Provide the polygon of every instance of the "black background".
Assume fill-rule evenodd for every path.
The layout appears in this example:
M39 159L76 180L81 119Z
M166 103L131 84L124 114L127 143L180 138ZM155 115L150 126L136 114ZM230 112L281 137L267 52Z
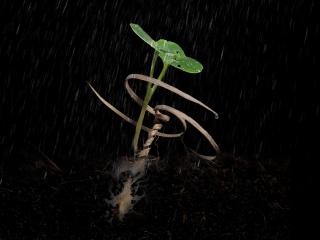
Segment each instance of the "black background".
M73 166L129 151L133 128L122 121L102 105L88 88L86 81L90 81L113 105L135 117L139 110L124 93L123 82L129 73L148 73L152 50L133 34L129 26L130 22L139 23L154 39L163 38L179 43L188 55L197 59L204 65L203 73L196 75L190 75L171 68L166 81L213 107L220 115L220 119L216 121L193 105L160 90L155 101L175 106L189 113L211 132L223 150L238 155L261 159L270 159L275 162L296 160L298 190L302 190L302 182L307 182L311 189L314 171L311 166L317 148L316 131L313 124L319 121L319 104L316 100L319 89L318 79L315 74L316 56L316 37L319 32L319 24L315 23L316 1L192 1L118 1L1 1L1 24L0 53L2 60L0 76L1 159L8 159L16 151L28 144L38 147L63 168ZM174 151L177 142L171 141L161 149L163 155L170 149ZM198 142L190 132L185 141Z
M93 154L108 154L119 145L124 146L120 151L128 149L134 129L122 123L117 116L102 106L85 83L90 80L111 103L129 114L137 113L137 109L124 94L123 83L125 77L131 73L148 73L152 50L133 34L129 26L130 22L139 23L154 39L163 38L178 42L184 49L186 53L203 63L204 69L200 75L190 75L171 69L167 81L194 96L215 109L220 115L220 119L215 121L192 105L159 90L158 99L161 103L172 104L194 115L213 134L223 150L227 152L264 158L289 158L295 155L297 150L305 147L301 139L305 131L302 127L307 118L319 117L319 106L315 101L305 102L304 93L308 93L307 98L312 98L318 83L311 73L316 60L314 45L319 26L312 22L314 11L313 2L305 3L297 1L284 2L274 1L182 1L107 1L103 3L96 1L50 1L13 3L8 1L2 1L1 55L4 59L1 72L1 118L4 122L1 139L8 151L18 144L28 142L41 148L60 163L74 159L88 159Z

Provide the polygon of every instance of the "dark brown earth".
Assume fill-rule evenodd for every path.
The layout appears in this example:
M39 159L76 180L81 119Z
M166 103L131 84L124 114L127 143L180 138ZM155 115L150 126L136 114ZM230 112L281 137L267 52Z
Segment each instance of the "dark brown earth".
M48 159L37 157L27 152L23 154L16 152L4 161L1 167L2 174L0 188L0 239L187 239L289 239L289 226L290 206L288 196L290 185L288 170L288 162L283 159L250 159L224 154L219 156L215 164L209 164L201 162L189 156L180 156L178 161L169 157L161 160L156 167L151 167L148 172L145 187L146 197L135 206L135 211L126 218L124 222L109 224L106 215L107 207L104 201L110 181L110 177L107 172L106 161L91 161L86 165L72 167L67 170L63 169L61 173L51 165Z

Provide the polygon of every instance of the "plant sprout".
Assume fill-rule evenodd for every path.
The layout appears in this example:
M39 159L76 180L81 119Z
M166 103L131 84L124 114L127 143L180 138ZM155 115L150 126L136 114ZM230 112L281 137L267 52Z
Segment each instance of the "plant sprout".
M140 38L154 49L153 57L151 65L149 77L154 77L154 72L155 66L157 62L158 57L160 57L163 63L162 69L157 79L161 81L165 75L167 71L169 66L172 66L188 73L199 73L202 71L203 67L201 63L194 59L186 56L182 48L177 44L173 42L162 39L155 41L137 24L132 24L131 22L130 27ZM147 88L144 99L140 114L136 125L135 134L132 142L132 146L135 153L137 152L138 148L138 143L142 125L146 111L148 105L157 87L158 86L148 82Z
M196 60L185 55L183 49L176 43L162 39L155 41L137 24L130 24L131 29L145 42L154 49L149 76L138 74L129 74L125 80L125 87L131 98L142 107L138 120L135 121L117 109L110 103L103 98L88 82L89 86L102 103L123 119L136 127L134 136L132 142L132 146L134 153L134 157L120 157L115 163L112 175L118 185L115 189L120 188L120 191L111 192L111 199L105 201L112 206L113 211L111 211L114 215L112 219L115 217L121 221L126 214L131 211L135 203L140 200L143 196L138 196L136 193L139 186L139 182L145 175L147 167L152 159L148 156L153 142L156 136L171 138L181 137L187 129L187 122L195 128L206 138L217 154L220 152L219 147L209 133L197 122L192 118L183 112L168 105L158 105L154 107L148 105L157 87L161 87L174 93L185 99L202 107L214 114L217 120L218 114L208 106L184 92L162 81L170 65L188 73L200 73L204 67ZM170 117L159 111L165 111L174 115L181 123L184 130L178 133L166 133L160 132L162 126L161 122L168 122ZM133 79L147 82L146 92L143 100L137 96L129 85L128 81ZM154 123L152 128L144 127L143 122L146 111L154 115ZM139 138L141 130L148 132L148 138L144 143L142 148L138 149ZM162 69L158 77L154 79L154 73L158 58L161 58L163 64ZM202 159L212 161L216 156L201 155L195 151L191 150L196 156Z

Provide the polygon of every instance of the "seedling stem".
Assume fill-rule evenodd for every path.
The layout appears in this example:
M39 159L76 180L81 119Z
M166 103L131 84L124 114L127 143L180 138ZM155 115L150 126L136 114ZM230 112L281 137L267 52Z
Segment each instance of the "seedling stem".
M148 83L146 92L145 96L141 110L137 123L134 136L132 143L132 147L135 154L138 150L138 144L141 130L143 123L143 122L147 107L157 87L156 85L151 86L153 85L150 83ZM158 56L158 52L155 50L154 52L150 70L150 77L153 77L154 73L154 71ZM169 66L168 64L164 63L163 66L162 70L160 74L157 79L161 81L165 75Z

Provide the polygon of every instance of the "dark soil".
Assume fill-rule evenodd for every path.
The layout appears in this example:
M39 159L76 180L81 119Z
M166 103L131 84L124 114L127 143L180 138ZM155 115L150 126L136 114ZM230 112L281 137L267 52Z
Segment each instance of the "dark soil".
M290 208L288 198L288 193L290 184L285 161L248 159L225 154L220 156L214 165L201 162L191 157L180 157L179 162L169 158L161 160L157 167L151 167L148 172L145 187L146 197L135 206L135 211L126 218L124 222L116 222L110 225L106 216L107 208L105 201L110 177L106 170L105 160L100 162L91 160L85 165L71 168L61 173L51 166L49 160L34 158L27 154L13 154L9 161L4 161L1 167L2 173L0 188L0 239L158 239L289 239L289 220Z

